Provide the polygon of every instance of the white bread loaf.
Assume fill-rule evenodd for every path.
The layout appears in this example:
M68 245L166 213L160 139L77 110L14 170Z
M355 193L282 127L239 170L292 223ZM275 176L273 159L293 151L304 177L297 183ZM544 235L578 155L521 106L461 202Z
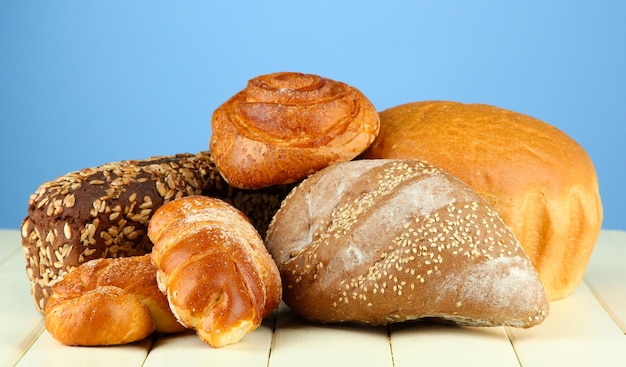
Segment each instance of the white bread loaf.
M418 159L445 170L459 178L487 200L517 237L534 266L551 300L563 298L570 294L581 282L601 228L603 215L597 175L591 158L577 142L554 126L527 115L484 104L468 104L446 101L421 101L396 106L380 112L381 123L379 136L364 154L363 158Z
M487 202L454 176L420 161L412 160L358 160L332 165L312 175L296 187L283 202L268 229L266 244L278 265L283 283L283 299L295 312L312 321L381 324L424 318L446 319L462 325L530 327L542 322L549 312L547 297L534 269L516 238Z

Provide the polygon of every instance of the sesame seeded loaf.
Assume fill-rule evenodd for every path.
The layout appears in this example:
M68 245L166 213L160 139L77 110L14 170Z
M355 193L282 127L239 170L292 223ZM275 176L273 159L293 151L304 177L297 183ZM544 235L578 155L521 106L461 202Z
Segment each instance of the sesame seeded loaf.
M143 255L151 251L152 245L147 236L147 225L154 211L165 203L179 197L199 194L218 197L232 204L246 214L259 232L264 233L274 213L288 191L286 187L275 187L255 191L235 189L228 185L217 171L209 151L195 154L182 154L154 157L143 160L127 160L72 172L42 184L29 199L28 214L21 226L22 243L27 263L26 269L37 309L42 313L50 293L50 286L61 280L71 269L91 259Z
M486 201L458 179L446 172L418 160L357 160L330 166L310 176L293 190L283 202L267 231L266 245L278 265L283 283L283 300L293 311L314 322L345 322L377 325L426 318L441 319L464 325L529 327L541 323L549 313L549 305L545 290L529 260L516 238Z

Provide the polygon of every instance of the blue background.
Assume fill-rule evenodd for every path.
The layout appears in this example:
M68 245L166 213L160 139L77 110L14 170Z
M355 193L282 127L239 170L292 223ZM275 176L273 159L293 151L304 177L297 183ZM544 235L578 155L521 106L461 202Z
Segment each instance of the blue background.
M296 71L316 74L348 83L360 89L380 110L409 101L437 99L487 103L531 115L555 125L580 143L590 155L597 168L605 214L604 229L626 229L624 183L626 179L626 146L622 129L626 120L626 2L622 1L323 1L224 2L196 1L3 1L0 5L0 106L1 137L0 228L18 228L26 213L28 197L40 184L71 171L119 160L208 149L212 110L242 88L251 77L278 71Z

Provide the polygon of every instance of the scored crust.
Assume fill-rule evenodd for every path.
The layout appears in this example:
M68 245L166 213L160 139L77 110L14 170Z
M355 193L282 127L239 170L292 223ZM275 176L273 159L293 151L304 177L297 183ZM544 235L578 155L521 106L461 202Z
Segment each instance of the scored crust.
M345 322L380 324L431 317L451 320L459 324L476 325L508 325L518 327L528 327L541 323L550 311L545 292L531 264L516 238L484 199L460 181L447 173L420 161L384 160L359 160L331 166L311 176L293 190L285 200L270 225L266 241L268 249L278 264L284 287L284 300L295 312L308 319L320 322Z

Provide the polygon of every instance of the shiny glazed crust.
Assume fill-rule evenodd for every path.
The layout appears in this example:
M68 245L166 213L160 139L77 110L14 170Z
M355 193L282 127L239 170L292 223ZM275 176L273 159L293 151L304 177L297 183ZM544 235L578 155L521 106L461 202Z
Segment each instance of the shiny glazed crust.
M444 101L423 101L396 106L380 112L381 126L379 136L362 157L376 158L418 159L426 161L455 175L487 199L520 241L536 269L551 300L563 298L570 294L580 283L601 228L602 218L602 207L595 168L590 158L580 145L560 130L540 120L515 112L483 104L466 104Z
M212 118L212 133L210 145L218 168L227 182L236 187L251 189L296 182L310 174L335 162L351 160L368 147L377 135L379 127L379 116L373 105L359 90L344 83L309 74L285 72L259 76L250 80L245 88L216 109Z
M169 308L166 298L158 288L155 275L157 270L152 264L149 255L115 259L96 259L83 264L73 270L61 281L54 285L45 312L45 322L47 330L58 341L67 345L95 346L124 344L143 339L155 331L169 333L184 331L184 327L178 323Z
M507 325L517 327L528 327L541 323L549 313L549 306L543 286L518 241L485 200L460 181L447 173L417 160L358 160L333 165L312 175L295 188L285 200L270 225L266 241L268 249L277 262L284 285L284 301L301 316L316 322L343 322L373 324L385 324L424 318L446 319L462 325L484 326Z
M154 243L152 258L158 269L157 280L160 288L167 296L171 309L183 325L195 329L202 340L215 348L235 343L259 326L263 318L275 310L280 302L282 289L280 278L276 265L265 248L261 237L244 215L235 208L221 200L203 196L189 196L172 201L157 210L149 224L148 235Z

